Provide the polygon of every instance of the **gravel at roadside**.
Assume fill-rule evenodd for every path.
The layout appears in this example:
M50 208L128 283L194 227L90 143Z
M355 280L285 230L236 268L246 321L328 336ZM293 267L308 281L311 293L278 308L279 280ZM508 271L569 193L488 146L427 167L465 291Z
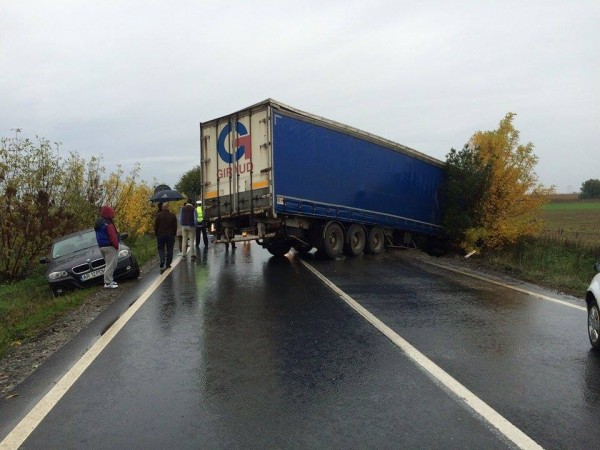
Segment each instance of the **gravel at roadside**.
M119 284L119 289L101 289L85 301L78 307L70 311L23 344L14 346L4 358L0 359L0 397L7 398L17 394L12 390L30 375L51 355L72 339L77 333L83 329L101 313L110 306L119 295L134 285L129 281L124 281ZM156 272L157 261L151 261L141 268L141 277L151 272Z

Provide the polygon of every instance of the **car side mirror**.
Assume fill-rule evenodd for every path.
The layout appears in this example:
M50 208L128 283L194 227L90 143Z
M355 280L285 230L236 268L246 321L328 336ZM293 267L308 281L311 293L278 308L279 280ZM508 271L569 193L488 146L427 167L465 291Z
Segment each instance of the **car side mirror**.
M45 257L44 257L40 259L39 262L41 264L48 264L48 259Z
M119 234L119 238L120 240L124 240L128 238L128 234L127 232L123 232Z
M596 271L596 272L600 272L600 262L596 262L594 266L594 267Z

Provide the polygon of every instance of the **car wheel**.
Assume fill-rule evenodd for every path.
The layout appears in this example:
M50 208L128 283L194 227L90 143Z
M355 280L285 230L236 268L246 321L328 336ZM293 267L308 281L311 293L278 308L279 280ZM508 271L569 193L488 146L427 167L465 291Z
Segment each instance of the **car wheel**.
M600 349L600 313L597 301L593 298L588 307L588 336L591 344L594 349Z

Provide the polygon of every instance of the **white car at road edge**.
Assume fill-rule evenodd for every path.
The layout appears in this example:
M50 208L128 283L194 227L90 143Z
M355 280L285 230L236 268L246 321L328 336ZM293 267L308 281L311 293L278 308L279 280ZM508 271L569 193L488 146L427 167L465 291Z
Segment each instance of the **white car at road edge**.
M588 336L591 344L594 349L600 349L600 312L599 308L600 296L600 262L597 262L594 267L598 273L594 276L587 290L586 297L586 301L588 313Z

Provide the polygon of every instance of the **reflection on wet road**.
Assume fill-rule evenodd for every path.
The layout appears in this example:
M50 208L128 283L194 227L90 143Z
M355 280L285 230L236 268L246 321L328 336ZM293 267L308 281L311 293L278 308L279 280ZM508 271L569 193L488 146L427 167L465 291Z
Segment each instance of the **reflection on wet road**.
M594 446L595 433L590 433L600 422L600 355L590 350L585 328L586 316L585 312L467 277L459 276L439 268L419 263L409 257L388 254L379 258L376 264L350 260L328 265L321 261L312 262L316 268L343 290L506 418L541 445L549 448ZM357 277L357 273L367 273L368 277Z
M454 396L428 377L398 348L319 281L294 258L276 258L252 243L233 251L212 247L195 261L182 261L171 273L27 440L26 448L266 448L400 448L511 448L508 443ZM589 351L582 322L586 314L531 299L525 295L464 278L415 262L405 254L391 253L377 257L334 261L310 261L316 268L385 323L541 445L549 447L577 447L593 443L588 427L598 423L599 360Z

